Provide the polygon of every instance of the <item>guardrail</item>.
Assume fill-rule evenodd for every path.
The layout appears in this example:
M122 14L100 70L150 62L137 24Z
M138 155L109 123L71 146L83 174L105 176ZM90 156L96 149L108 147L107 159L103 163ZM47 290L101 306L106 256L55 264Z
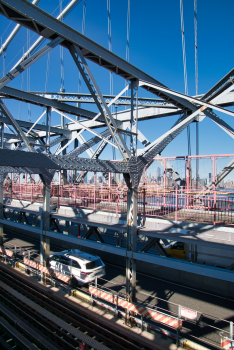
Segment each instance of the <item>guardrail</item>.
M111 303L116 305L116 308L121 307L129 311L136 313L137 315L152 319L157 322L166 325L175 329L181 329L182 327L182 322L183 321L178 318L169 315L143 306L138 304L129 302L126 300L122 298L117 295L112 294L101 289L90 285L89 288L89 292L91 295L91 297L96 296L94 297L100 298Z
M191 313L191 321L195 325L197 321L194 318L194 314L198 314L196 311L190 310L177 304L178 314L174 316L164 311L159 311L160 308L155 309L138 303L134 303L127 301L118 293L108 290L102 289L104 288L97 285L97 278L94 285L90 284L89 287L89 291L86 297L84 297L84 291L74 290L73 294L94 304L94 303L111 311L115 314L116 318L119 316L126 317L126 311L131 311L130 321L133 320L135 324L136 324L143 329L154 330L174 339L178 342L179 337L179 332L182 328L184 320L190 322L188 318ZM36 275L42 279L43 274L52 285L56 285L66 289L70 295L71 293L70 276L64 275L60 273L53 272L44 266L30 258L30 250L24 250L20 247L12 246L14 247L0 247L0 257L2 257L6 263L10 263L13 267L18 266ZM233 328L233 323L225 320L216 320L226 322L230 326L230 331L223 330L211 325L206 324L216 331L219 330L220 341L221 347L227 349L234 349ZM177 331L176 334L160 327L160 324L171 328ZM23 255L21 259L16 257L17 254ZM213 319L213 316L206 315L204 316ZM157 323L155 324L149 322L149 320Z
M232 225L234 224L234 192L216 189L214 190L197 189L181 187L162 188L153 184L139 185L138 192L138 215L145 217L160 217L172 219L176 221L180 221L185 220L203 222L216 224L221 223ZM127 214L127 187L112 185L113 186L99 185L81 184L58 185L51 183L50 202L57 207L64 206L69 206L75 208L89 209L112 212L119 214ZM20 184L11 182L10 186L4 185L4 197L12 199L24 200L41 203L43 202L43 184Z

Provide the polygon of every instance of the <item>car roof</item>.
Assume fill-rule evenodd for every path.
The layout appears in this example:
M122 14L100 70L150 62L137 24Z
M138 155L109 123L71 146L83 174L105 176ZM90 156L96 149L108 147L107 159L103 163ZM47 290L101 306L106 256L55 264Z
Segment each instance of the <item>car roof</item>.
M79 259L84 261L84 262L88 261L87 262L93 261L99 259L99 257L95 255L89 254L80 250L76 249L70 249L72 250L67 250L60 252L51 254L51 256L54 255L63 255L74 258L78 260Z

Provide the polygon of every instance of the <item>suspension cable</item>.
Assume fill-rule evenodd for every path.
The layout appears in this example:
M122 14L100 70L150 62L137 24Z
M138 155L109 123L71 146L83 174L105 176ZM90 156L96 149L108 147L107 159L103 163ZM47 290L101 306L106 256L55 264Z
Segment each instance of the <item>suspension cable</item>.
M22 92L24 88L24 83L25 71L23 71L22 74L21 89ZM21 120L22 106L22 101L20 101L19 106L19 120ZM24 47L23 49L23 55L24 53Z
M112 47L111 34L111 19L110 4L110 0L107 0L107 7L108 23L108 47L109 51L112 51ZM111 71L110 72L110 95L113 95L113 75ZM113 109L112 106L111 108Z
M195 75L196 91L196 95L198 95L198 64L197 47L197 0L194 0L194 21L195 37Z
M129 61L129 47L130 31L130 0L128 0L128 4L127 17L127 37L126 52L126 61L130 62Z
M47 61L46 77L45 86L45 92L47 92L48 88L49 73L50 63L50 56L51 52L52 51L48 52Z
M194 0L194 21L195 39L195 79L196 91L196 95L198 95L198 65L197 46L197 0ZM198 157L199 153L199 121L197 121L196 124L196 154ZM196 161L196 188L198 188L199 182L199 159L197 156Z
M108 25L108 47L109 51L112 51L111 31L111 17L110 4L110 0L107 0L107 7ZM109 72L110 78L110 95L113 95L113 75L111 71ZM115 147L112 146L113 160L117 159L116 158L116 154ZM113 113L113 106L111 106L111 113Z
M185 93L187 96L188 94L187 75L186 59L185 42L184 22L183 13L183 0L180 0L180 10L181 24L182 42L183 57L184 75Z
M128 0L127 17L127 34L126 51L126 61L130 62L129 61L129 49L130 33L130 0ZM125 96L128 96L128 89L125 93ZM125 87L127 86L127 82L125 79ZM126 135L124 135L124 139L126 143ZM125 111L127 108L127 106L125 106Z
M63 47L64 46L60 45L60 60L61 76L61 83L60 92L65 92L64 85L64 62ZM60 15L62 12L62 2L64 1L60 0L59 0L60 10ZM62 18L61 16L60 21L63 22L63 17Z
M30 91L30 67L28 67L27 70L27 90ZM30 44L30 31L31 30L27 29L27 51L29 50ZM28 103L28 120L30 123L31 119L31 105L32 104ZM31 54L28 54L28 58L30 55Z
M84 0L83 7L83 11L82 26L82 33L84 36L85 31L85 27L86 11L86 0ZM78 90L79 93L81 93L81 73L79 72Z
M186 56L185 45L185 35L184 26L183 7L183 0L180 0L180 9L181 25L182 41L183 59L184 75L185 93L187 95L188 95L188 91L187 76ZM188 155L191 155L191 151L190 136L190 126L187 126L187 132L188 150Z

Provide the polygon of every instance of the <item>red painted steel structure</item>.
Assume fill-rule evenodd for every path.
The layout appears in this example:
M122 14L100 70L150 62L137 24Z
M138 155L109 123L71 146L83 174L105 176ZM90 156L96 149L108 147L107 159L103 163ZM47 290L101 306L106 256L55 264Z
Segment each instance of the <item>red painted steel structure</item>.
M178 157L156 158L155 161L160 162L163 166L164 170L163 175L163 183L147 183L146 178L146 170L144 170L142 180L138 189L138 215L145 217L159 217L166 218L177 221L195 221L207 223L234 225L234 190L220 188L215 185L216 174L215 167L217 159L227 157L234 158L234 155L228 155L216 156L212 155L210 156L197 156L202 159L211 159L212 182L207 186L200 186L197 188L191 188L191 165L193 158L197 158L196 156L184 157ZM110 180L108 184L97 184L96 177L94 174L94 184L86 183L61 185L52 182L50 191L51 203L58 207L63 206L70 206L75 208L90 209L97 211L104 211L113 212L117 214L127 214L127 188L122 181L118 184L112 184ZM26 200L30 202L43 202L43 185L40 183L17 183L6 181L4 185L4 197L12 199ZM178 186L174 180L174 186L167 186L166 162L179 159L184 159L187 177L185 182L185 186ZM211 178L211 171L209 174Z
M95 287L91 285L89 285L89 293L94 296L105 300L116 305L116 304L124 309L127 309L139 315L141 315L147 318L152 318L153 320L173 328L182 328L182 320L178 319L178 317L175 317L168 314L163 313L157 310L151 309L135 303L130 302L118 296Z

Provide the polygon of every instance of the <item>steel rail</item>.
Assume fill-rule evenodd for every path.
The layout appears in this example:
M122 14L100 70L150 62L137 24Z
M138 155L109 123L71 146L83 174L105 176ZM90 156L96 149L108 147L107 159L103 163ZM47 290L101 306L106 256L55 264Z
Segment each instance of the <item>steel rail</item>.
M207 344L214 346L214 350L218 348L217 343L219 343L219 339L218 339L216 334L212 332L208 331L208 329L211 325L205 321L209 319L216 324L219 323L219 325L224 331L229 331L225 329L226 321L223 319L217 319L210 315L206 314L202 314L199 320L200 330L201 332L206 329L209 336L208 338L203 335L199 335L200 340L200 344L204 346ZM191 336L191 340L196 339L198 342L198 335L195 333L194 335L191 333L195 331L196 322L191 321L187 321L183 323L183 328L181 332L188 340ZM197 292L207 294L211 296L218 296L220 299L220 296L207 292L202 291L198 289L186 286L182 286L187 289L189 293L194 290ZM144 275L159 281L167 282L173 285L180 286L182 285L165 279L157 278L149 274L144 274ZM52 244L54 250L61 249L61 246ZM28 236L21 233L17 233L17 235L22 236L28 239ZM81 289L85 292L88 292L88 287L87 289L84 285ZM229 302L233 302L233 300L228 298L222 297L223 300L228 300ZM15 232L9 229L5 229L5 233L8 232L14 233ZM109 264L115 267L122 269L122 266ZM144 304L144 300L138 299L138 302ZM30 238L30 240L37 242L38 240L34 238ZM188 292L183 292L186 294ZM167 302L166 300L162 302ZM159 306L161 304L156 304ZM214 337L216 338L214 342ZM139 273L140 275L143 273ZM210 342L213 341L213 343Z
M112 348L125 349L149 349L151 348L144 345L143 347L139 346L139 342L132 340L130 335L126 340L120 332L117 334L112 331L110 327L100 325L101 321L97 324L91 316L88 316L84 311L83 314L75 312L73 307L59 299L59 301L49 293L40 291L33 287L30 283L26 283L20 279L16 280L9 272L3 271L1 267L0 273L1 277L4 282L30 299L66 322L73 325L73 327L78 328L87 334L91 337L95 336L96 339L107 346ZM48 326L49 324L51 321L48 322Z
M1 297L1 301L3 305L11 309L15 314L19 315L20 318L24 319L24 322L30 323L32 328L36 328L39 332L43 332L44 336L48 336L50 338L55 342L54 347L60 345L59 349L65 348L69 350L76 350L75 344L74 342L74 346L71 345L73 338L67 334L57 326L49 320L47 320L25 304L24 304L19 300L0 287ZM38 345L42 350L43 346L43 340L37 338L32 336L34 343ZM4 314L4 318L8 315ZM0 311L2 314L3 310Z

